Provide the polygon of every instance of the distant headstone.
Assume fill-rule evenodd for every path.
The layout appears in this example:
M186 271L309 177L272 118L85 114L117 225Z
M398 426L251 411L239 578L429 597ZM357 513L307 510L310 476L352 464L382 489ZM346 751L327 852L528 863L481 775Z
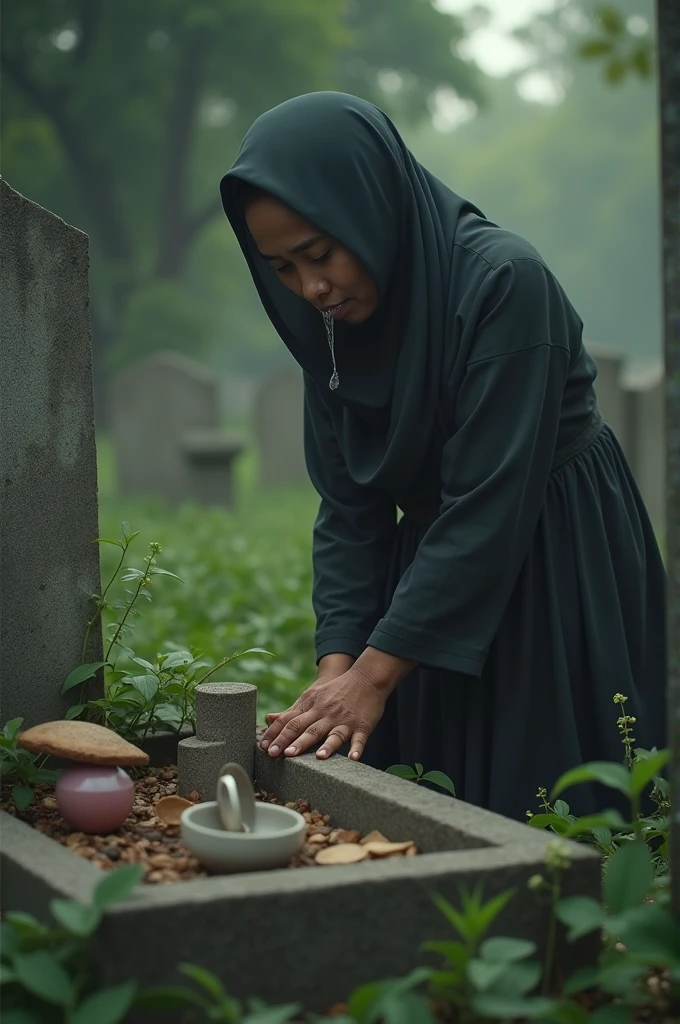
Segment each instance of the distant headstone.
M92 595L100 590L98 535L97 479L93 405L88 283L88 236L21 196L0 179L0 294L2 301L2 337L0 347L0 461L2 496L0 507L0 678L2 682L2 721L23 716L25 727L60 718L74 701L72 692L61 698L59 688L67 674L79 664ZM101 632L93 628L85 660L101 661Z
M621 379L625 360L623 353L612 347L586 342L587 351L596 362L598 371L594 386L599 407L604 418L625 448L626 420L626 406Z
M168 352L153 355L132 365L117 375L111 383L109 404L116 468L118 492L123 495L157 495L174 505L188 500L201 504L229 506L233 499L232 473L234 460L242 448L241 442L220 432L219 385L215 376L199 364L177 353Z
M265 380L256 393L254 403L254 422L260 460L261 480L264 486L268 486L307 482L308 476L305 463L303 445L303 418L304 396L301 372L293 368L286 368L272 374Z
M666 514L665 510L666 498L665 468L666 448L666 438L664 420L664 387L663 364L645 371L628 371L624 378L624 391L626 403L626 427L625 446L629 462L653 524L661 536L665 532Z

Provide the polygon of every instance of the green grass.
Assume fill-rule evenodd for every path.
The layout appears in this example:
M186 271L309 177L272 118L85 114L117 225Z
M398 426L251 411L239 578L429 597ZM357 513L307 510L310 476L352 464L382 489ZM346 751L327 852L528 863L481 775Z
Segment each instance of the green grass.
M186 505L174 510L159 500L116 498L111 449L105 441L99 443L100 505L100 536L119 538L123 520L139 533L124 564L141 568L151 540L162 544L156 565L177 574L183 582L157 575L151 589L152 602L138 601L140 612L125 643L147 660L160 651L187 648L204 654L207 660L217 662L229 654L259 646L275 654L275 660L255 656L236 661L216 674L215 681L251 681L259 685L259 719L268 711L286 708L315 677L313 638L314 620L311 604L311 531L318 501L311 487L262 491L257 484L257 467L253 458L242 460L238 472L236 509L232 512ZM112 577L120 552L116 547L101 544L102 584ZM118 581L107 596L112 599L125 597L124 588L133 584Z

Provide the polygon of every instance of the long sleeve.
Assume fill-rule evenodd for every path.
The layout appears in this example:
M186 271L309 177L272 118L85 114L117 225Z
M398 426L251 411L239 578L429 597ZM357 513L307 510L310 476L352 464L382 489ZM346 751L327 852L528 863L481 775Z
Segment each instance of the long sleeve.
M441 466L442 492L441 514L421 540L413 562L399 583L388 611L368 640L369 646L428 665L478 676L528 550L543 504L557 437L562 397L569 363L569 337L574 328L573 314L555 280L538 261L515 259L493 272L451 417L454 432L444 447Z
M305 377L305 454L310 478L321 499L313 534L313 604L317 622L315 637L317 660L330 653L345 653L357 658L366 647L368 637L385 610L387 574L396 532L396 506L386 493L375 488L358 485L350 476L338 444L330 416L313 381Z

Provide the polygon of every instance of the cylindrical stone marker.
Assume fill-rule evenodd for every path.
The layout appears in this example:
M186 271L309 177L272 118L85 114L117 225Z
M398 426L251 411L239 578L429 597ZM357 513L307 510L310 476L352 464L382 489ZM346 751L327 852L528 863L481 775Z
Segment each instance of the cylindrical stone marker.
M226 762L237 762L253 779L257 705L257 686L244 683L219 683L211 682L197 685L195 694L196 718L196 737L203 742L224 742L226 750Z
M224 742L205 742L194 736L180 741L177 749L178 767L178 794L187 798L191 793L198 792L200 802L215 800L218 775L222 766L229 760Z

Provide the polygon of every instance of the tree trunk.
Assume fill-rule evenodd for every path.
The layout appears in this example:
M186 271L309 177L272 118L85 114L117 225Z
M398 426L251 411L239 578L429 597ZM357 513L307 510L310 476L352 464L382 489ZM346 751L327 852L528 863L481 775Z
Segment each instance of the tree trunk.
M663 258L664 329L667 465L666 471L667 501L668 640L668 697L670 761L669 774L671 790L670 830L672 905L676 917L680 922L680 5L677 0L657 0L657 32L658 42Z

